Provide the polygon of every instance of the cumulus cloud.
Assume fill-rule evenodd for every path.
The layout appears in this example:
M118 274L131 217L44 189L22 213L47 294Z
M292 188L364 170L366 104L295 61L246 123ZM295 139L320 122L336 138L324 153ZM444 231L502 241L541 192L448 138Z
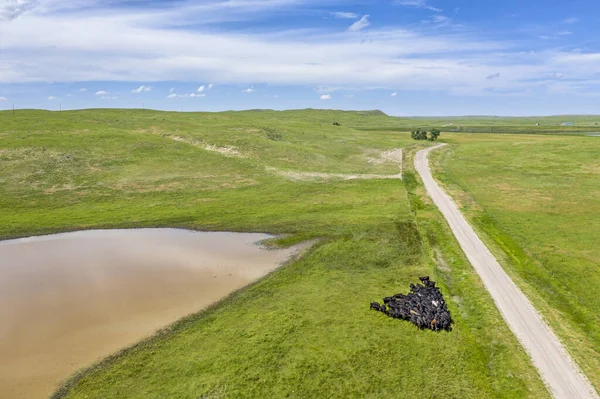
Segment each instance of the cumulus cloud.
M393 3L395 4L410 7L426 9L432 11L436 12L440 12L444 10L434 7L428 4L426 0L397 0Z
M211 84L208 85L208 89L211 90L212 90L214 86L215 85L211 83Z
M249 93L255 92L256 91L252 88L248 88L248 89L243 90L244 92Z
M392 97L396 97L397 96L397 92L393 92L391 95Z
M358 17L358 15L354 13L350 12L333 12L332 15L334 15L335 18L340 19L357 19Z
M500 77L500 73L495 73L490 75L489 75L485 78L488 80L498 79Z
M35 0L0 0L0 21L10 21L15 19L24 13L31 10L39 5L39 1Z
M205 90L205 86L203 85L202 85L198 87L197 92L203 92Z
M178 97L177 96L177 94L173 93L172 93L168 95L167 96L166 98L170 99Z
M109 92L102 90L98 91L94 94L97 95L102 96L100 95L105 95L109 94Z
M133 89L132 92L133 93L139 94L143 92L148 92L152 90L152 88L148 86L140 85L137 89Z
M48 99L50 101L58 100L58 97L53 96L49 96Z
M322 100L331 100L332 98L332 96L330 95L321 95L320 98Z
M0 97L0 101L8 101L8 98L4 97Z
M351 32L354 32L359 31L369 26L370 24L369 19L369 15L364 15L361 19L352 24L347 30Z

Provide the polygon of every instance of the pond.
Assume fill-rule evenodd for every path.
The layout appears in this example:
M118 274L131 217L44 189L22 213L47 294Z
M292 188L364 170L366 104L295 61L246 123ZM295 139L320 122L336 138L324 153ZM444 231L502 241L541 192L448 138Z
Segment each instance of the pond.
M301 246L280 250L267 250L256 244L273 236L262 234L197 232L173 229L137 229L133 230L96 230L4 241L0 243L0 398L45 398L66 378L75 371L147 336L188 314L196 312L269 273L290 258Z

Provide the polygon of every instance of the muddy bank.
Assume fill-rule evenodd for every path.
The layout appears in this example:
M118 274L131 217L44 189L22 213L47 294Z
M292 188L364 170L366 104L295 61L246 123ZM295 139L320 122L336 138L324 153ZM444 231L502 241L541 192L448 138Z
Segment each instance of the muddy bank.
M271 236L263 234L209 233L170 229L88 231L14 240L0 242L0 377L0 398L45 398L71 373L147 336L180 318L203 308L267 274L288 259L298 248L268 251L254 244Z

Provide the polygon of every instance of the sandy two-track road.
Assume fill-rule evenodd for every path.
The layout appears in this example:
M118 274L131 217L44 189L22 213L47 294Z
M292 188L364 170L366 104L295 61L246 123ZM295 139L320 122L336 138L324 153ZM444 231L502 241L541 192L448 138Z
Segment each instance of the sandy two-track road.
M528 353L554 398L574 399L579 398L600 398L591 384L585 377L557 338L525 296L507 275L490 251L480 239L461 213L449 195L442 190L432 177L429 167L427 153L444 145L443 144L418 151L415 160L415 168L421 177L428 193L445 218L467 257L479 275L505 320Z

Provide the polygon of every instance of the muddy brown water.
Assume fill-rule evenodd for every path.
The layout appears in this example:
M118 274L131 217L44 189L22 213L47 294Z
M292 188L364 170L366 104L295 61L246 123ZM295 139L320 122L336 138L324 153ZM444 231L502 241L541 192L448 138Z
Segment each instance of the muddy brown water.
M77 370L145 337L186 315L198 311L274 270L303 247L272 251L255 244L272 236L262 234L210 233L171 229L141 229L137 230L97 230L13 240L0 242L0 399L46 398L55 390L60 382Z

